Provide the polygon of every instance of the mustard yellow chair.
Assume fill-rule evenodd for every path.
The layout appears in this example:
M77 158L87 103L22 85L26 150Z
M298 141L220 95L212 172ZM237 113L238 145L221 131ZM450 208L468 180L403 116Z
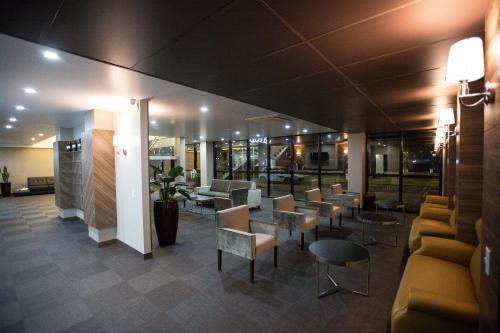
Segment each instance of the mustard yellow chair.
M280 227L288 229L291 236L293 230L297 230L301 232L301 249L304 250L304 232L315 230L315 240L318 240L318 233L319 217L317 208L295 206L294 197L290 194L273 199L273 219Z
M455 238L456 233L455 210L442 209L438 208L430 208L422 207L419 215L413 221L409 236L408 245L410 253L412 253L420 247L420 240L422 236L430 236L446 238Z
M421 209L425 207L426 208L436 208L449 209L448 204L448 198L447 196L427 195L425 199L424 203L421 204Z
M279 228L276 224L269 222L250 220L250 215L248 205L239 206L223 210L217 212L217 229L218 269L220 272L222 267L222 251L248 259L250 263L250 282L254 283L254 262L256 257L269 250L274 249L274 266L277 267L278 253L278 236Z
M318 209L319 216L328 217L330 221L330 231L332 231L333 218L338 217L339 227L341 227L342 223L342 203L341 199L328 199L332 201L336 201L337 205L333 202L329 202L325 201L321 194L320 189L316 188L311 190L305 191L306 199L306 206L313 207Z
M449 332L458 333L477 332L479 311L478 297L480 288L481 250L481 233L482 223L479 219L476 223L476 231L480 245L475 246L455 240L432 237L423 237L420 249L409 257L392 309L391 318L391 333Z

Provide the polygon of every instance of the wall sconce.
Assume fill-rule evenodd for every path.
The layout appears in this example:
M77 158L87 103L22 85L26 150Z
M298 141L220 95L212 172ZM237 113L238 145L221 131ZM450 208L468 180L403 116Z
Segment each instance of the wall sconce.
M125 157L127 154L127 152L125 148L123 148L124 142L125 141L123 137L120 135L116 134L114 135L113 136L113 146L114 146L116 150L116 154L119 155L123 154Z
M460 104L466 107L473 107L482 103L486 104L494 103L495 97L495 93L493 85L486 81L484 91L479 93L470 93L468 82L480 79L484 76L484 63L483 44L481 38L477 37L472 37L457 42L452 45L450 49L446 77L446 82L451 83L460 83L460 90L458 96ZM473 98L480 97L480 99L470 104L465 103L464 99Z

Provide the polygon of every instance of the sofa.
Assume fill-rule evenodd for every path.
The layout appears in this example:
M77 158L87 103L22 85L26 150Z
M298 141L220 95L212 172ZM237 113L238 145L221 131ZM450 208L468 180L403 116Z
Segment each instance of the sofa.
M475 225L479 244L476 246L455 240L435 237L422 237L421 246L408 260L393 306L391 314L391 333L444 332L477 332L479 311L478 297L480 288L481 252L482 244L481 234L482 223L479 219Z
M210 186L202 186L196 188L196 193L202 195L216 197L229 198L231 190L239 189L243 188L248 189L248 198L247 203L250 208L260 208L261 202L261 190L256 188L256 183L252 181L229 180L213 179Z
M54 177L51 176L47 177L27 177L27 188L21 189L14 191L14 196L25 196L41 194L54 194Z
M408 246L410 253L415 252L420 246L422 236L430 236L446 238L455 238L456 233L455 210L422 206L419 215L413 220L408 242Z

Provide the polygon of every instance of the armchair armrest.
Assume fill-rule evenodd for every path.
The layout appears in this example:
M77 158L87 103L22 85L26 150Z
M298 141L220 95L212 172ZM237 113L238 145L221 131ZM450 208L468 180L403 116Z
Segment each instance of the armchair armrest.
M418 231L421 236L431 236L449 238L454 238L455 234L455 232L453 228L448 224L444 222L440 223L430 223L424 222L420 224Z
M318 217L319 213L318 208L308 207L303 207L295 206L295 209L296 213L300 213L306 215L304 216L313 217Z
M196 192L194 193L201 193L199 194L207 192L210 190L210 186L199 186L201 187L196 187L194 191Z
M412 288L409 291L408 306L408 310L417 311L444 318L455 321L459 321L468 324L477 324L479 315L479 303L465 302L436 293L418 289Z
M437 208L426 207L422 207L419 217L423 218L436 220L449 223L450 217L452 213L453 212L447 209Z
M341 207L344 205L344 200L343 202L342 198L336 197L328 197L324 199L324 201L332 204L336 206Z
M282 227L284 227L292 230L303 225L305 221L305 214L297 212L293 212L280 210L273 210L273 219L275 223Z
M442 205L448 205L448 197L446 196L431 195L427 195L425 201L426 203L430 203Z
M278 224L272 222L255 220L250 220L250 227L252 232L254 233L258 233L267 234L275 237L277 243L278 240L279 228Z
M332 212L332 209L333 203L320 201L309 201L305 204L309 207L318 209L318 214L322 216L330 216Z
M217 228L217 248L220 250L250 259L254 259L255 255L256 241L256 237L254 234L233 229L227 228Z
M451 239L432 237L421 237L421 247L414 253L453 262L464 266L468 266L471 258L476 247L466 243Z

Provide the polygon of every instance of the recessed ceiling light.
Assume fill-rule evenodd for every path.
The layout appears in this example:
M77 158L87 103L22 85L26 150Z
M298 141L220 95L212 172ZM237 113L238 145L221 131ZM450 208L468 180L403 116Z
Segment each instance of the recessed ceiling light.
M289 139L287 138L285 138L285 141L289 141Z
M200 136L200 140L204 139L204 137L202 136Z
M196 143L198 141L195 139L193 139L193 142Z
M59 58L59 57L58 53L51 51L46 50L46 51L43 52L43 56L48 59L53 60L58 60Z
M157 121L156 120L152 120L151 119L150 124L155 125L157 124Z
M25 93L30 94L35 94L37 92L34 88L30 87L25 87L27 88L24 88Z
M27 109L22 105L17 105L15 106L16 110L20 110L21 111Z
M204 106L203 105L200 109L200 111L204 113L208 112L208 107Z
M257 139L259 136L260 138L260 134L256 134Z
M236 131L235 133L236 135L240 135L240 131Z
M5 126L6 129L11 129L12 127L12 125L8 124L6 125Z
M291 127L291 126L287 124L286 126L285 124L285 129L290 129Z
M10 117L9 120L11 122L17 122L17 118L13 117Z
M303 133L307 133L308 131L308 129L303 129L302 131Z
M42 133L38 133L39 138L40 137L43 137L45 135Z
M224 141L224 138L219 139L222 141Z
M330 138L331 138L331 134L328 134L327 137Z
M36 140L33 136L31 139L31 141L35 141Z

